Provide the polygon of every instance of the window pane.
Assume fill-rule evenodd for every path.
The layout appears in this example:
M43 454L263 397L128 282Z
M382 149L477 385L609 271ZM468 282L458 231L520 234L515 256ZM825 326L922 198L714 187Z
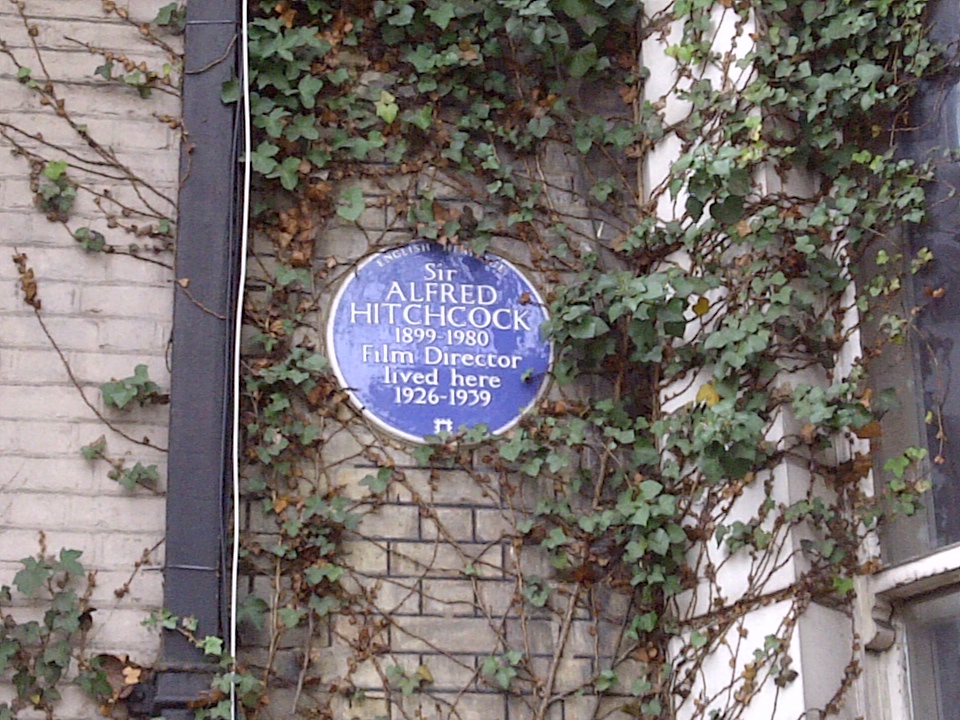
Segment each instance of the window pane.
M909 380L893 383L901 391L900 400L920 414L917 420L905 424L921 428L897 439L904 445L915 443L928 447L930 461L931 491L924 500L924 512L910 522L901 522L885 539L885 561L895 563L960 541L960 198L955 194L960 185L960 68L954 67L923 83L910 115L911 132L902 134L902 149L907 156L937 164L936 182L927 187L928 216L925 225L912 233L911 242L913 253L924 247L932 251L934 260L913 278L912 305L921 308L913 340L914 357L901 357L901 379L910 374L914 366L920 392L911 389ZM960 13L955 2L934 2L930 22L932 36L948 44L960 37Z
M910 606L905 616L913 712L914 720L960 720L960 593L953 593L919 601Z
M928 200L931 210L927 224L914 238L914 251L927 246L933 253L934 261L915 278L914 304L922 308L918 318L919 331L916 346L923 386L923 406L926 417L926 440L931 459L937 459L931 466L932 491L928 506L932 512L929 543L934 547L960 542L960 311L960 204L952 194L960 185L960 163L942 161L937 183L928 189ZM941 148L959 147L957 114L960 109L960 89L954 83L945 94L935 94L931 117L939 118L938 127L928 128L935 144Z

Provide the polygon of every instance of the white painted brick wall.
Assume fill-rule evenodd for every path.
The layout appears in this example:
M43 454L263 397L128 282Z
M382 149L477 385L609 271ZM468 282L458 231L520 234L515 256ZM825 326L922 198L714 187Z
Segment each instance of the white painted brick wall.
M162 547L165 498L142 490L128 491L107 477L108 464L84 460L79 450L104 434L109 456L158 466L165 477L165 453L127 441L106 427L84 402L20 291L13 254L25 253L38 281L44 321L91 404L132 438L147 436L158 445L166 446L166 407L138 408L129 413L103 407L98 384L132 374L137 363L146 363L152 379L168 390L167 355L173 296L171 270L126 256L86 253L69 232L86 224L105 232L108 242L122 247L135 239L118 230L109 230L90 195L79 198L68 228L48 221L34 206L27 161L11 154L9 144L0 137L0 584L10 584L20 559L38 552L41 531L52 554L64 547L82 550L81 562L98 576L91 603L97 607L89 648L94 652L111 652L149 665L155 658L159 641L155 631L141 626L142 619L162 603ZM158 69L167 60L162 51L142 41L136 26L105 15L96 0L25 0L45 66L76 122L88 125L90 135L115 152L120 160L171 199L177 195L179 135L152 114L179 115L179 99L158 92L145 102L133 89L111 84L92 74L102 60L69 40L68 36L129 55ZM16 69L9 58L0 54L0 122L43 134L45 139L90 156L81 138L15 78ZM12 3L0 6L0 36L37 77L40 65ZM67 720L93 717L96 713L78 691L67 689L56 717ZM130 17L140 23L152 19L167 0L131 0ZM71 177L129 198L131 194L112 181L71 170ZM162 543L132 580L128 594L118 599L113 591L128 582L144 550ZM66 154L30 143L50 159L61 159ZM173 206L156 198L153 206L172 216ZM10 687L0 687L0 700L10 697ZM156 257L170 264L171 255Z

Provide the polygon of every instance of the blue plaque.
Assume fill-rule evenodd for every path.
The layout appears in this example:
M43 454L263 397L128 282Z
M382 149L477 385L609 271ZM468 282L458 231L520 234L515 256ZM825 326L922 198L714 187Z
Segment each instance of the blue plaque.
M413 442L425 442L425 437L484 424L492 435L505 432L534 404L546 385L552 359L552 344L543 337L541 327L548 317L542 299L531 283L508 261L490 254L478 257L463 248L443 248L430 242L418 242L367 257L343 283L334 299L327 326L327 351L333 370L353 402L374 424L394 435Z

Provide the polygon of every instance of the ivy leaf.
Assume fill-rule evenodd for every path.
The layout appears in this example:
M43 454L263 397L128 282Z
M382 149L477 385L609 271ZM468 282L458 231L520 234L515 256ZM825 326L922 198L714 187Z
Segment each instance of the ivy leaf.
M325 580L334 583L342 576L344 569L338 565L330 564L325 565L313 566L306 569L304 573L305 578L309 584L315 586L320 584Z
M324 617L339 608L339 601L334 596L327 596L321 597L315 594L312 594L308 603L308 607L319 617Z
M525 444L523 435L519 433L499 448L499 454L501 458L509 462L516 461L525 448Z
M224 640L215 636L206 636L196 645L207 655L220 657L224 651Z
M307 611L301 608L292 608L287 607L279 609L278 616L285 628L290 629L297 627L305 616Z
M316 104L316 96L323 87L324 83L321 79L311 74L307 74L302 77L298 84L297 88L300 95L300 101L304 108L309 109L313 109Z
M615 671L608 669L609 670L604 670L599 674L595 683L596 691L602 693L614 686L618 681L618 677Z
M106 449L106 443L105 436L101 435L98 439L88 445L81 447L81 453L86 460L91 461L96 459L102 456Z
M545 138L551 129L555 124L554 120L548 116L543 116L545 117L533 118L528 122L527 128L531 134L540 139Z
M16 574L13 581L18 590L24 595L28 597L32 597L41 589L52 574L50 568L33 557L28 557L20 560L24 567Z
M722 201L718 203L713 203L710 207L710 215L719 222L729 225L735 225L744 215L743 198L735 195L730 195Z
M598 54L596 44L590 43L584 47L571 58L569 68L570 75L575 78L582 78L592 69L598 65Z
M93 252L102 252L106 247L105 235L88 227L80 227L74 233L74 237L81 245L86 250Z
M299 171L301 164L300 158L291 156L284 159L280 165L267 177L279 177L281 184L286 190L291 191L295 189L299 183Z
M279 163L274 159L280 150L279 146L266 141L262 141L250 157L253 171L266 175L275 170Z
M396 102L395 96L385 90L383 90L378 101L375 103L376 111L376 115L382 119L389 125L396 119L399 111L399 106Z
M108 61L103 64L97 67L94 74L102 77L106 80L112 80L112 75L113 61Z
M579 339L592 339L608 332L610 328L608 324L600 318L595 316L585 316L574 326L570 328L569 333L572 338Z
M294 141L301 139L314 140L319 139L319 131L316 126L315 117L311 114L301 114L295 116L287 125L284 130L284 136L287 140Z
M427 130L431 127L433 120L433 109L430 105L426 105L417 111L409 110L404 112L401 118L403 122L411 124L422 130ZM451 146L456 139L455 133L451 137ZM456 156L450 159L459 160ZM449 149L443 152L451 152Z
M659 495L663 491L664 487L661 483L653 480L645 480L639 484L639 487L641 495L645 500L651 500Z
M338 202L337 214L342 218L350 222L356 222L365 210L365 205L362 188L358 185L354 185L343 192Z
M50 161L45 166L42 173L49 179L55 181L61 178L65 173L67 169L67 161Z
M61 549L59 556L59 560L52 569L56 572L64 572L71 575L80 576L84 575L84 567L78 562L78 558L82 555L82 551L78 550L65 549Z
M402 6L398 12L389 17L387 21L389 25L400 27L408 25L412 23L414 15L414 6L407 4Z
M707 407L712 407L720 401L720 396L712 384L708 383L701 386L696 397L696 402L704 402Z
M390 468L381 468L378 472L376 476L370 475L365 476L360 482L361 485L366 486L370 489L371 493L378 495L384 493L388 487L393 473Z
M692 307L694 314L698 317L702 317L709 311L710 303L706 297L700 297Z
M160 8L153 21L157 25L177 31L182 30L186 22L185 11L177 2L172 2Z
M138 461L133 468L123 470L116 479L117 479L124 488L128 490L133 490L139 485L146 487L154 487L159 481L159 473L157 465L144 466Z
M426 16L432 20L435 24L443 30L446 30L450 22L455 16L455 7L453 2L445 2L437 8L428 8L425 12Z
M273 138L279 138L282 136L284 127L284 120L291 114L283 108L277 107L272 110L269 114L255 117L254 121L254 125L265 130L268 135Z
M727 188L730 194L739 197L743 197L749 194L752 188L752 185L749 173L745 169L737 168L730 172L727 184Z
M222 104L232 104L238 102L241 96L240 85L238 80L235 78L225 82L221 86L221 91L220 95Z
M263 628L266 614L269 610L269 605L261 598L251 594L246 596L240 604L238 610L238 618L240 622L249 622L255 629L260 630Z

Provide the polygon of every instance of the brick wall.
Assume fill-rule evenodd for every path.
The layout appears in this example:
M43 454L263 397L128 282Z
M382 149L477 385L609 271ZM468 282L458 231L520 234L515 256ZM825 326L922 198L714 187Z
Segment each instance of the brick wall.
M586 588L565 580L540 544L517 531L540 500L556 498L570 489L554 488L551 480L495 469L483 451L465 449L455 458L424 464L413 457L413 448L381 434L343 402L335 417L311 416L323 433L312 455L284 478L280 471L268 491L247 494L242 595L252 594L272 605L261 630L242 623L241 660L253 667L272 667L271 710L344 720L414 719L579 720L593 717L628 718L619 708L630 702L629 687L617 686L595 693L597 677L613 669L626 678L636 677L634 658L623 655L621 636L630 616L631 590L625 583L602 581ZM335 218L315 229L312 305L297 336L298 344L324 352L324 329L333 294L356 263L368 253L414 240L404 209L427 197L453 211L470 206L478 218L497 209L479 205L461 181L434 168L401 177L376 178L376 165L362 184L366 209L356 224ZM287 628L281 612L305 601L298 569L282 571L283 523L296 515L281 497L285 486L292 498L346 498L345 506L360 520L340 537L343 573L332 593L342 605L325 617ZM277 248L260 236L254 242L255 261L250 263L248 307L259 308L274 280ZM575 215L577 171L568 158L556 152L547 166L558 199ZM490 249L522 268L544 292L549 282L535 271L529 243L498 236ZM378 472L377 456L394 471L387 491L373 494L364 479ZM246 348L247 363L255 366L263 350L250 341ZM270 475L261 468L249 468L247 476ZM505 670L501 686L491 662ZM531 594L550 587L549 593L530 601Z
M142 249L166 244L162 238L124 233L122 225L155 226L161 216L173 218L177 187L179 133L153 115L179 116L179 98L159 91L142 100L135 89L108 82L93 73L105 61L74 40L108 49L158 68L169 61L164 49L145 43L136 23L152 20L165 1L142 0L129 3L131 24L90 0L26 0L26 25L12 2L0 6L0 36L11 54L0 54L0 122L9 137L0 139L0 584L10 584L21 558L39 553L41 532L50 554L65 548L82 550L81 563L97 574L91 604L96 607L90 651L127 655L144 664L154 660L158 637L139 622L160 605L164 496L144 489L127 490L107 477L108 463L83 459L80 449L104 435L107 454L128 464L156 465L164 477L167 411L155 405L124 412L104 407L98 386L109 379L131 376L137 363L148 365L150 377L166 390L170 381L166 358L172 309L171 253ZM81 190L66 223L47 220L35 205L29 160L11 153L11 138L44 160L69 160L68 175L90 191ZM43 85L45 71L69 118L62 117L17 79L18 68L11 55ZM12 255L22 253L36 277L42 308L37 312L25 303ZM81 226L98 230L118 253L86 252L70 234ZM91 717L71 692L57 716L65 719ZM75 127L85 126L87 134L117 159L111 168ZM123 254L136 242L146 260ZM115 592L133 576L128 592L117 598ZM100 412L126 439L96 416ZM42 132L42 140L17 131ZM144 178L134 191L130 177ZM135 564L145 556L147 561L135 574ZM0 689L0 701L9 697L9 690ZM148 437L152 448L134 441Z

